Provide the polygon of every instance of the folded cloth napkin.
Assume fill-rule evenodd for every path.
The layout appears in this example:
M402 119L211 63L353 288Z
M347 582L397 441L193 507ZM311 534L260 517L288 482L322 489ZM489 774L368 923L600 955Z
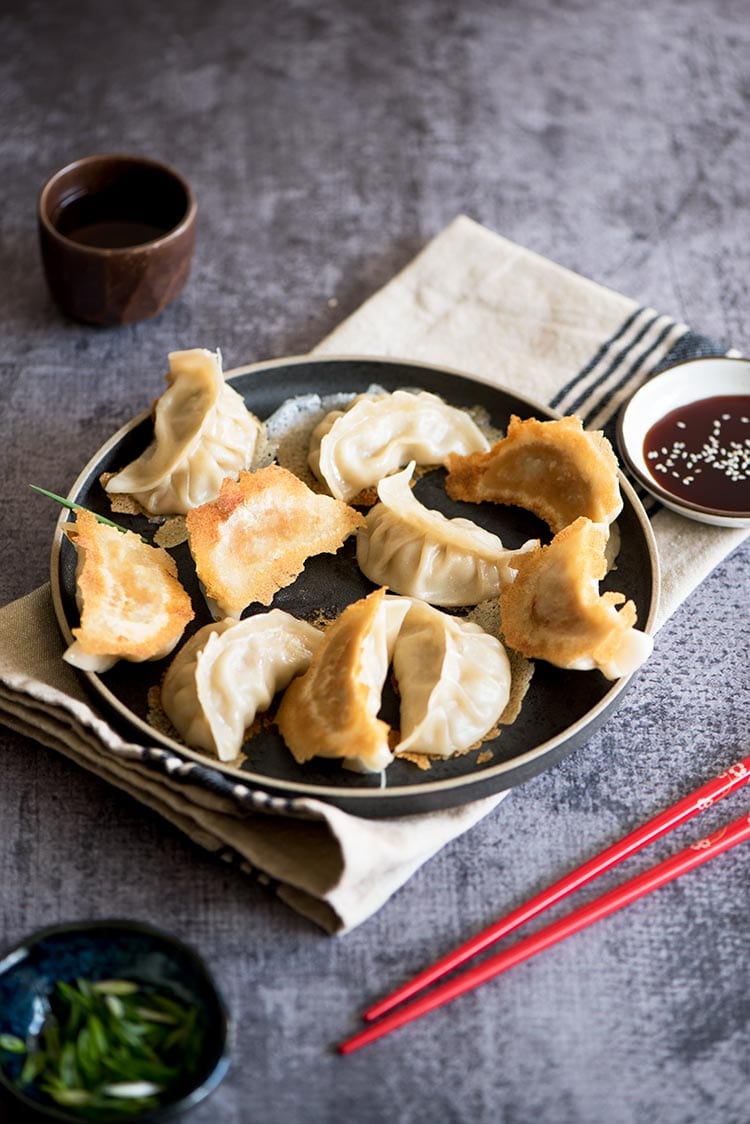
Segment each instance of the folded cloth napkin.
M365 920L431 856L497 806L503 794L443 812L373 821L352 816L315 799L283 799L253 790L212 768L165 749L127 742L93 710L74 671L60 658L64 647L54 616L48 585L0 609L0 722L60 752L151 807L201 845L275 889L283 900L330 932L343 933ZM462 216L429 243L413 262L330 335L317 349L316 354L390 356L454 368L549 404L562 413L577 413L588 427L610 429L621 404L638 385L663 366L680 358L725 352L725 348L670 319L522 249ZM718 562L740 543L747 532L703 526L656 507L651 514L664 575L659 625Z

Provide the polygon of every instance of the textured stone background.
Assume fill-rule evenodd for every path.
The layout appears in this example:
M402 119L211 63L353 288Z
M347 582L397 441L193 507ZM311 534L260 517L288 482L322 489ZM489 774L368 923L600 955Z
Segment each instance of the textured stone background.
M154 397L170 348L221 346L228 366L308 349L400 267L458 212L706 333L747 349L750 29L745 0L560 0L412 0L411 4L293 0L9 2L0 13L1 353L0 360L3 558L0 597L4 603L44 581L55 511L26 492L30 480L64 492L101 441ZM0 940L5 944L54 919L117 914L149 918L194 942L212 961L239 1017L234 1069L219 1091L189 1119L234 1124L380 1124L747 1124L750 1042L747 980L749 851L739 849L422 1022L346 1061L329 1052L366 1001L750 749L747 633L750 551L746 546L718 568L659 634L655 654L617 714L586 748L516 792L495 814L433 859L372 921L342 940L327 939L244 879L201 854L141 807L28 740L0 735ZM101 332L64 321L48 301L38 263L34 209L40 183L57 167L89 151L136 150L174 162L191 178L201 205L199 244L190 288L156 322ZM706 820L717 824L748 804L740 795Z

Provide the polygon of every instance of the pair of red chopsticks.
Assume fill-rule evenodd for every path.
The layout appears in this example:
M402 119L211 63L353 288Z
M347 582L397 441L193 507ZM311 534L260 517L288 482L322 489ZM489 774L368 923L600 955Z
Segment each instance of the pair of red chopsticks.
M529 920L633 854L750 781L750 755L624 837L487 928L369 1008L363 1017L372 1024L338 1045L338 1052L348 1054L433 1010L625 906L750 837L750 814L746 814L624 883L465 972L442 983L411 1002L405 1002Z

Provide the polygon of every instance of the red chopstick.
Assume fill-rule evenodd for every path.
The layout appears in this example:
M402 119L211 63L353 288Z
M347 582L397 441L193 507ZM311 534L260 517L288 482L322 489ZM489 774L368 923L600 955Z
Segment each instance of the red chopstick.
M641 897L750 836L750 816L746 815L597 899L456 978L449 981L340 1044L338 1052L349 1053L441 1005ZM626 836L449 954L369 1009L364 1016L372 1020L418 992L565 896L746 783L750 780L750 755Z
M750 778L750 755L731 767L595 856L448 954L369 1008L364 1014L364 1019L373 1020L405 1001L582 886L748 782Z

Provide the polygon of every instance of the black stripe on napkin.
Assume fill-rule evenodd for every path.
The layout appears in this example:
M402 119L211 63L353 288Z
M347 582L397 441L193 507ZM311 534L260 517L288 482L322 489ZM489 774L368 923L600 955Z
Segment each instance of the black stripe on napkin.
M657 346L656 342L627 368L625 373L603 397L597 399L595 393L598 388L620 370L634 353L646 334L652 329L659 319L659 313L652 312L628 345L620 349L605 370L566 407L566 413L578 413L582 406L588 405L587 413L589 417L593 416L616 390L647 360ZM674 322L670 322L665 326L664 335L674 327ZM660 334L659 340L664 339Z
M730 349L727 344L711 337L687 330L659 360L648 374L639 384L646 382L674 364L696 358L720 357L725 356ZM604 433L614 445L616 438L616 428L621 406L606 423L603 427ZM648 357L644 357L635 367L631 374L637 373L637 369ZM627 381L627 377L621 381L623 386ZM657 340L652 351L659 345ZM633 393L638 388L634 384ZM587 417L594 416L592 411Z
M659 358L650 372L633 386L633 391L640 385L674 364L692 359L725 356L730 349L727 344L705 335L686 329L667 352ZM672 330L678 326L676 321L667 320L660 334L645 353L630 363L623 374L604 396L589 407L582 419L585 427L629 381L633 379L659 348ZM574 387L587 376L606 355L613 353L615 347L645 309L639 308L626 319L614 335L601 346L589 362L555 395L550 404L555 408ZM647 330L660 318L654 313L628 346L622 348L609 365L606 372L593 383L587 392L581 394L574 405L579 405L585 402L589 392L613 373L631 354ZM650 519L663 507L636 482L632 481ZM617 409L602 428L610 443L616 448L617 419L621 409ZM565 411L575 413L573 405Z
M623 322L614 334L601 345L589 361L550 399L550 405L556 409L580 385L580 393L565 408L565 414L579 414L586 426L633 382L633 389L675 363L694 358L727 355L727 344L685 328L666 353L658 354L671 333L680 328L679 323L648 308L638 307ZM637 354L637 349L648 332L660 321L663 325L657 336L642 354ZM603 428L608 437L612 440L619 410L607 420ZM604 370L587 386L583 385L591 372L608 359ZM621 340L637 324L638 329L632 339L623 346ZM598 388L613 378L618 377L600 397L596 393ZM651 363L654 367L643 376L643 369Z
M564 385L550 401L550 406L555 410L559 404L575 386L579 382L589 374L604 358L606 354L612 350L614 346L630 328L637 318L645 310L638 308L625 321L617 332L601 346L586 366Z
M176 783L187 786L194 785L205 789L220 797L231 800L237 805L250 811L262 811L271 813L294 814L301 818L310 818L310 814L303 809L294 798L276 796L257 789L253 789L210 766L199 764L183 757L176 752L151 746L138 747L139 758L142 763L155 771L163 773Z
M651 346L628 367L622 375L607 391L604 395L591 405L583 416L584 427L589 425L594 417L608 405L612 400L630 381L634 379L651 358L663 344L666 338L677 326L674 321L668 321ZM633 342L635 344L641 340L647 331L660 319L656 315ZM608 373L599 380L596 385L611 373ZM588 396L583 395L581 402Z

